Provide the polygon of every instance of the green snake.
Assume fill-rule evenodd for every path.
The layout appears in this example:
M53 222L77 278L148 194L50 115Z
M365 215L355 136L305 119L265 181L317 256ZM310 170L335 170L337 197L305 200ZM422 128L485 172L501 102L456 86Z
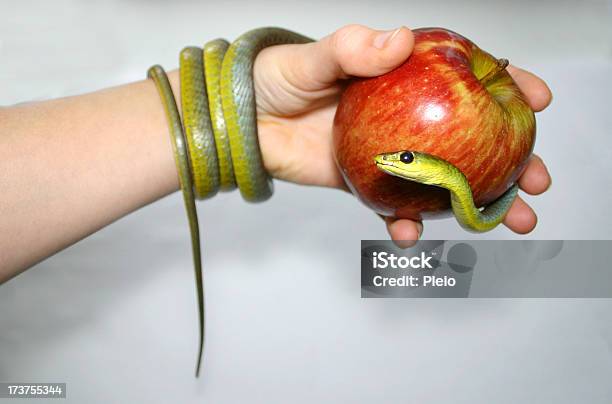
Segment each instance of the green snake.
M257 54L266 47L283 44L302 44L313 40L282 28L259 28L243 34L232 43L219 39L206 43L203 48L187 47L180 52L179 65L182 120L168 78L161 66L155 65L149 69L148 75L154 82L161 97L169 127L171 140L190 229L197 290L200 338L195 377L199 376L203 356L205 323L204 306L204 294L199 229L195 200L211 197L220 190L225 191L238 187L244 199L250 202L264 201L270 197L273 191L271 179L264 168L258 141L256 107L253 82L253 65Z
M253 79L253 65L257 54L266 47L283 44L300 44L314 41L308 37L280 28L259 28L245 33L231 44L221 38L206 43L203 48L187 47L181 51L179 61L181 108L180 113L166 73L161 66L155 65L148 70L148 77L153 80L160 95L167 120L181 188L190 229L197 293L199 321L199 348L195 376L199 376L203 357L205 324L204 295L199 228L195 199L209 198L218 192L231 190L238 186L244 199L250 202L265 201L273 192L272 181L264 168L258 140L256 106ZM451 191L452 208L460 224L468 230L486 232L501 222L517 192L516 184L491 205L480 211L474 206L472 193L465 177L457 168L445 161L423 153L411 152L378 154L375 159L378 167L385 172L410 180L443 187ZM411 161L407 162L407 156L411 156Z
M408 180L444 188L450 191L451 205L454 215L458 222L464 229L474 232L483 232L491 230L503 221L518 192L518 187L515 183L501 196L482 210L478 209L475 205L471 189L466 177L457 167L445 160L429 154L413 151L400 151L396 152L378 154L374 159L376 166L385 173Z

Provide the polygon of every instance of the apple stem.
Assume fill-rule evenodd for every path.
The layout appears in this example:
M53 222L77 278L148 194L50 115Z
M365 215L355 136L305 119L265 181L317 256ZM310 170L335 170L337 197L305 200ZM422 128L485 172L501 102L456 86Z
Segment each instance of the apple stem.
M502 58L497 60L497 63L495 68L488 72L485 76L480 79L480 82L484 85L485 85L490 81L497 77L500 72L504 71L509 64L509 60Z

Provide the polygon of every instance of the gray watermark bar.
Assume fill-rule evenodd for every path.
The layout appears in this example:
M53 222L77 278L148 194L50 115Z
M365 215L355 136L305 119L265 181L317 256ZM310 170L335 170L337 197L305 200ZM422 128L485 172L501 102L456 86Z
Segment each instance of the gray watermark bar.
M612 240L474 240L458 241L424 240L407 249L401 249L389 240L366 240L361 242L361 296L365 298L582 298L612 298Z
M12 383L8 382L0 382L0 398L43 398L47 399L52 398L66 398L66 383L32 383L16 382Z

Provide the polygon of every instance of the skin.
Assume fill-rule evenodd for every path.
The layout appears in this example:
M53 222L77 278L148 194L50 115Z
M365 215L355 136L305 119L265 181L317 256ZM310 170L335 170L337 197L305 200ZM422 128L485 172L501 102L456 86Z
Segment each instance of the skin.
M0 282L5 281L26 268L81 239L127 214L179 189L179 183L164 113L153 82L148 80L78 96L0 108L0 188L4 191L0 203ZM406 28L384 32L352 24L316 42L300 45L285 45L264 49L255 60L254 74L258 113L259 140L265 167L273 177L299 184L346 188L335 166L331 148L331 126L343 79L351 75L371 77L385 73L402 63L410 54L413 42L412 32ZM534 75L511 65L508 69L535 111L541 111L551 102L551 94L545 83ZM543 193L550 185L550 177L541 159L533 155L519 181L520 189L533 195ZM514 202L503 223L516 233L527 233L535 227L537 220L534 211L519 197ZM423 228L420 222L386 219L388 230L394 240L416 240ZM177 70L168 74L175 94L180 95Z
M375 31L359 25L350 25L315 43L297 46L289 45L283 47L264 49L256 61L255 73L261 72L257 68L261 63L279 66L274 71L266 72L266 76L255 80L259 106L260 144L268 150L280 153L270 154L270 158L283 166L270 166L276 178L292 178L303 184L347 188L333 162L330 140L332 121L341 88L337 80L353 76L371 77L385 73L402 63L410 54L414 42L412 32L406 27L386 32L387 40L381 48L375 45L377 35L385 35L380 31ZM511 65L507 69L526 97L532 109L536 112L544 110L552 100L552 94L543 80L531 73ZM538 195L546 191L552 181L544 162L536 155L532 155L519 181L519 188L530 195ZM536 213L518 196L503 221L510 230L520 234L526 234L533 230L537 223ZM402 246L410 245L404 241L416 240L423 232L423 223L404 219L398 220L385 218L390 237ZM296 155L296 160L281 158L284 149L288 156Z

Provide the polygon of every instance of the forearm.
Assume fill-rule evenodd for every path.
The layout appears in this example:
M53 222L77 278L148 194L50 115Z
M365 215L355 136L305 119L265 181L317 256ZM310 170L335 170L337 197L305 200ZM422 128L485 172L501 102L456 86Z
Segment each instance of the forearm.
M165 116L156 90L152 82L147 80L88 94L50 101L25 104L0 109L0 187L2 194L0 201L0 283L10 278L20 271L105 226L128 213L178 189L178 180ZM169 76L178 99L178 75L174 71Z

